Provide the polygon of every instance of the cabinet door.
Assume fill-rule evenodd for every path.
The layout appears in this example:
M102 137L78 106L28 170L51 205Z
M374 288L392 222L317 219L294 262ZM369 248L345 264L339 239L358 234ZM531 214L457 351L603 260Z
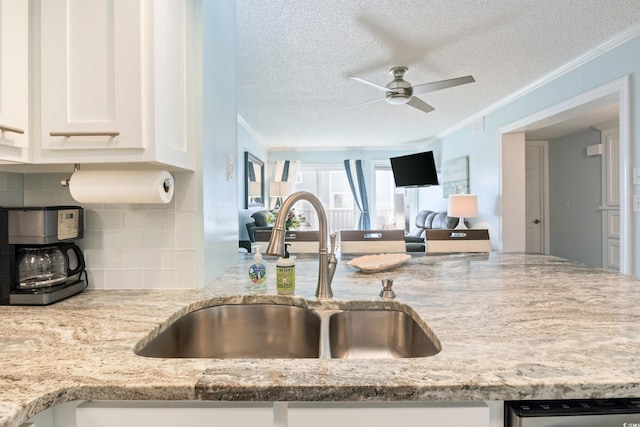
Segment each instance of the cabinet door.
M489 407L483 402L462 402L458 403L450 402L433 403L429 402L355 402L307 403L297 402L289 404L288 411L288 427L345 427L356 426L379 427L399 426L408 427L489 427Z
M22 0L0 0L0 129L0 159L4 160L24 162L28 160L29 94L29 2Z
M215 402L87 402L80 405L76 411L76 427L130 427L149 426L160 427L193 426L223 427L231 426L273 427L273 412L271 404L247 404L232 402L219 403Z
M41 113L41 142L42 156L60 157L64 156L73 162L73 155L92 156L87 150L112 149L144 150L143 113L143 81L146 50L144 44L145 6L149 3L141 0L47 0L41 2L40 37ZM67 150L81 150L75 155Z

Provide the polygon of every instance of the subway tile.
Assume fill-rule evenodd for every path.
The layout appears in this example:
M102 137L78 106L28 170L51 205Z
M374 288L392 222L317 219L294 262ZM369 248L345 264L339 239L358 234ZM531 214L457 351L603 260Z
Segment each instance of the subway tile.
M23 175L24 177L24 190L28 191L43 190L43 174L34 174L28 173Z
M167 288L176 288L176 274L175 270L153 269L155 270L144 270L144 288L148 289Z
M84 209L85 223L85 229L90 230L123 230L123 219L124 213L119 210L90 210Z
M144 230L143 233L144 237L143 238L144 243L142 247L149 249L173 249L175 246L175 242L174 231L172 230L164 231L166 230Z
M88 281L89 283L88 289L105 289L105 274L104 270L93 269L91 270L87 270Z
M90 249L96 249L101 250L104 248L103 239L103 230L89 230L85 229L83 234L83 238L77 243L83 250Z
M9 207L24 206L24 193L21 191L0 191L0 205Z
M197 274L198 272L196 260L196 250L178 250L175 251L176 269L177 282L176 285L177 288L191 288L198 287Z
M69 187L64 187L61 183L61 181L70 178L72 173L71 172L67 173L60 173L42 174L42 188L45 190L58 191L62 191Z
M194 248L196 235L196 216L194 212L178 212L176 215L176 226L175 230L176 242L175 249L190 249Z
M142 209L144 210L124 210L124 229L142 229L146 230L151 229L160 229L164 226L162 224L163 220L162 218L163 214L162 211L151 211Z
M161 260L160 267L164 269L176 269L176 259L177 255L175 250L160 250L160 258Z
M144 240L143 241L144 232L141 230L104 230L103 235L105 250L113 250L118 249L122 250L133 249L142 249Z
M170 210L172 211L164 211L162 217L162 228L166 230L173 229L175 229L176 214L175 211Z
M195 206L194 172L174 172L176 190L172 201L167 204L80 204L72 198L68 188L60 185L60 181L71 175L66 173L31 174L13 173L0 173L0 205L10 206L37 205L82 205L85 213L85 229L83 239L78 242L85 256L90 289L107 288L191 288L197 286L198 271L195 238L197 232Z
M25 191L24 196L24 204L27 206L47 206L60 205L64 204L64 195L63 191L41 190L31 190L29 191Z
M195 177L194 172L176 172L174 175L176 186L174 195L175 205L175 210L178 212L195 212L196 208L195 189Z
M136 269L135 270L130 269L126 270L105 270L105 289L129 289L144 288L144 271Z
M10 191L20 191L20 192L24 191L24 177L22 174L14 173L8 173L6 177L6 189Z
M158 250L128 250L123 252L123 268L137 268L146 269L161 268L162 260L162 252Z
M88 249L83 251L87 270L100 269L113 269L122 268L123 262L123 251L119 250L102 250Z

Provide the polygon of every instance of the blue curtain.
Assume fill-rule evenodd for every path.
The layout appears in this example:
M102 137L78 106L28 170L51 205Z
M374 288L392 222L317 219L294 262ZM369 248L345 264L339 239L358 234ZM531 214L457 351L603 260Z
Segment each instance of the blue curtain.
M357 183L357 188L354 182L351 163L350 159L344 161L345 170L353 197L357 207L361 212L358 223L358 230L366 230L370 229L370 220L369 207L362 165L362 160L355 160L355 171Z
M282 176L280 181L285 182L287 182L289 179L289 173L290 161L285 159L284 164L282 171Z

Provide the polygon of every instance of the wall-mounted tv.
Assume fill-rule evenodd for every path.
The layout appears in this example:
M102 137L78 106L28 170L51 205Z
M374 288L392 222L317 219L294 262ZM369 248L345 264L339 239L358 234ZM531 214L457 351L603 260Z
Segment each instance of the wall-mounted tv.
M433 152L429 151L425 152L390 158L391 166L394 177L396 187L410 187L439 185Z

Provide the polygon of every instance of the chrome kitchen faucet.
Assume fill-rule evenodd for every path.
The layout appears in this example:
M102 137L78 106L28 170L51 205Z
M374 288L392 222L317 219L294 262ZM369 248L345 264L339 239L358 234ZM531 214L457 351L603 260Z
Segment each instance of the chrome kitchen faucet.
M335 256L335 245L336 235L332 233L329 237L331 247L329 254L327 248L327 220L325 210L321 202L316 196L309 192L304 191L300 191L292 194L284 200L280 208L273 228L272 233L266 252L266 254L284 256L285 226L288 212L297 201L301 200L305 200L311 203L317 214L319 222L319 269L317 289L316 288L316 298L329 299L333 297L331 284L337 264L337 260Z

